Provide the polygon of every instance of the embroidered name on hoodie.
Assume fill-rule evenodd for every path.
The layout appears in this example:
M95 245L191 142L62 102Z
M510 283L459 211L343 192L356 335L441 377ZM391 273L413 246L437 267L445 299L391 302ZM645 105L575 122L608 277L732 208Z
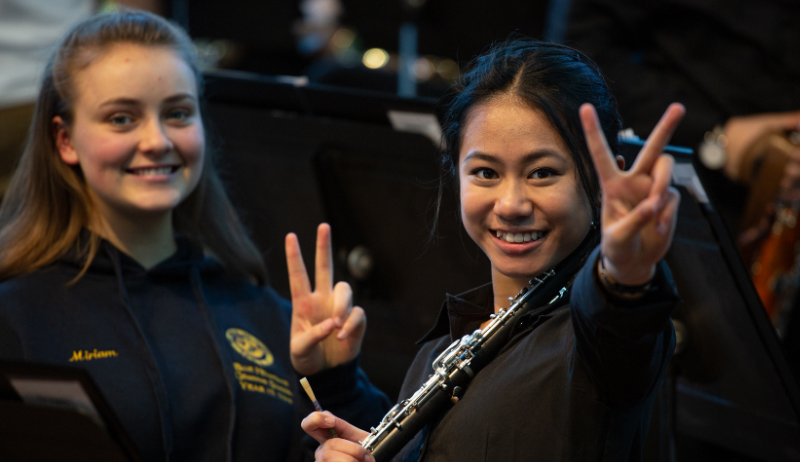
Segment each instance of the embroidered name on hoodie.
M114 350L99 350L95 349L91 351L89 350L74 350L72 356L69 360L69 362L84 361L88 361L98 359L104 359L118 356L118 353Z
M231 328L226 331L226 336L234 350L247 359L260 366L265 367L272 365L274 361L273 355L265 345L257 338L251 334L241 329L235 328Z

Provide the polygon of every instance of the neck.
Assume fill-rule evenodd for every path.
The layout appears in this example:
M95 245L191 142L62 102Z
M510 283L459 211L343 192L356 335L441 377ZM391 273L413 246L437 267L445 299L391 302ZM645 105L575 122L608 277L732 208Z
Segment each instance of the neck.
M178 249L173 235L172 216L171 211L157 216L131 216L113 211L104 210L103 212L95 213L89 228L96 233L110 242L120 250L134 259L146 269L150 269L171 256Z
M492 284L494 296L494 310L496 314L501 308L508 308L510 305L509 298L517 295L522 288L529 286L528 282L530 278L517 279L506 276L493 271L492 274Z

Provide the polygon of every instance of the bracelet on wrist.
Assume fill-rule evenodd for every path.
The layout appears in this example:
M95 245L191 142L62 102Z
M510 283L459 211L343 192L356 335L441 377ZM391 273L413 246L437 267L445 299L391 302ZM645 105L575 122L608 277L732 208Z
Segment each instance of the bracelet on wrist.
M603 255L600 253L597 266L597 274L602 285L610 294L619 295L629 298L642 295L646 292L654 289L652 279L643 284L637 285L628 285L619 283L606 271L603 260L604 260Z

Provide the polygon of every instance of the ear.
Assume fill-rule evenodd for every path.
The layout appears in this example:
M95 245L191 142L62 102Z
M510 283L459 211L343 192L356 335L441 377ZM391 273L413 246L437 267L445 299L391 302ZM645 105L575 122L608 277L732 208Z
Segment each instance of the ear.
M51 128L55 142L57 148L62 161L69 165L78 165L79 161L77 153L72 145L71 138L68 128L61 116L55 116L51 123Z
M616 155L615 158L619 169L624 171L626 165L624 157L620 155Z

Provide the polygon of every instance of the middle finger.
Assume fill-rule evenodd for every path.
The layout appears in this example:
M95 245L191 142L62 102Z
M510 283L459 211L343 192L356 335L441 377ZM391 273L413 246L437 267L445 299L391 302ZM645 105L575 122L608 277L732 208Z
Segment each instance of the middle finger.
M331 253L332 253L331 234L330 226L326 223L323 223L318 226L317 233L317 237L315 263L315 291L319 293L330 293L332 289L332 275L333 271Z
M631 172L636 173L645 173L649 172L653 166L679 124L685 113L685 109L683 105L679 103L672 103L667 109L651 133L642 149L631 168Z

